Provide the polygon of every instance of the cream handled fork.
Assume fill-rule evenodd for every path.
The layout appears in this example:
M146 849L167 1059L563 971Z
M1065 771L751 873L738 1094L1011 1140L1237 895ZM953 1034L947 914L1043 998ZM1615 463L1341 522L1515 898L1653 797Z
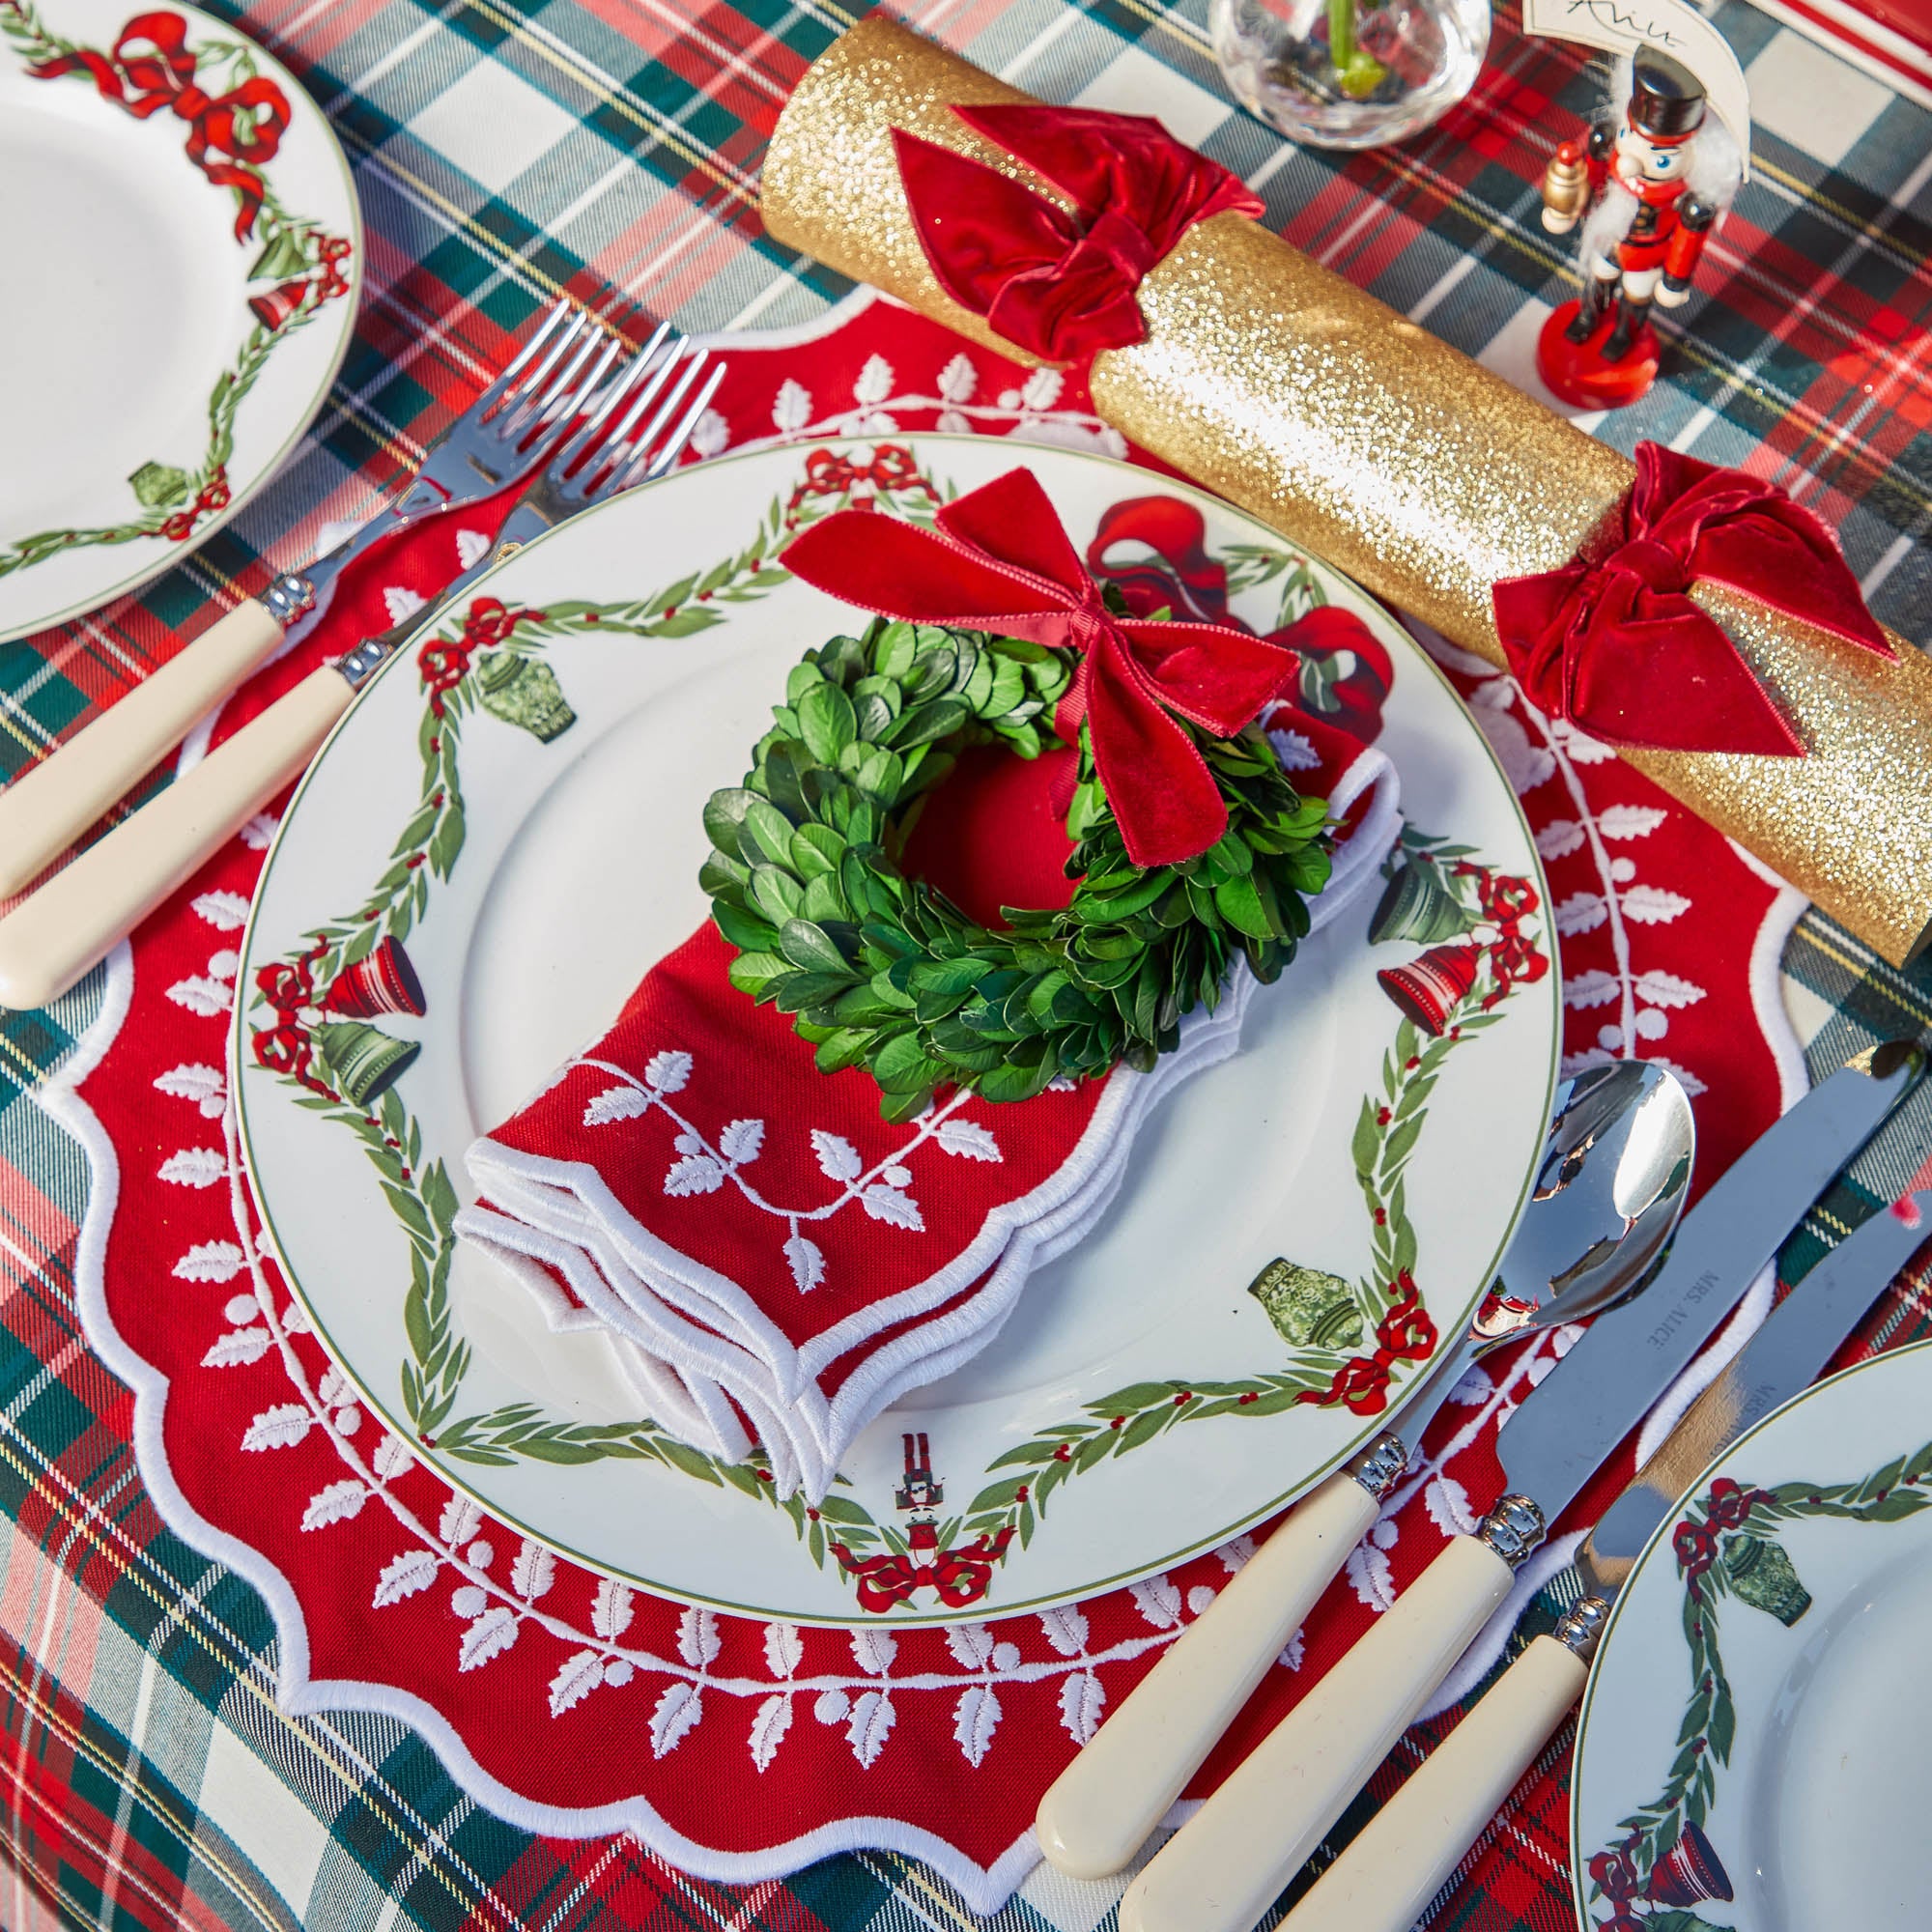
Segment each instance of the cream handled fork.
M135 783L207 711L253 671L284 638L321 612L343 568L381 539L426 515L482 500L505 485L525 463L516 448L580 379L602 338L589 315L559 299L507 367L430 447L410 487L333 550L298 572L279 575L259 599L249 598L222 616L100 716L0 792L0 899L20 891Z
M382 637L365 640L335 665L324 665L162 793L85 852L0 923L0 1006L31 1009L59 995L185 880L307 762L367 680L425 620L420 612ZM494 551L456 580L443 594L445 604L493 563L576 508L668 469L689 440L722 368L667 437L664 425L697 375L703 355L677 361L685 343L679 337L661 357L641 356L594 400L581 428L568 433L590 384L576 385L540 418L533 461L554 454L549 471L532 490L535 506L513 511ZM672 392L634 446L621 441L668 384ZM598 361L592 383L608 369L617 344Z

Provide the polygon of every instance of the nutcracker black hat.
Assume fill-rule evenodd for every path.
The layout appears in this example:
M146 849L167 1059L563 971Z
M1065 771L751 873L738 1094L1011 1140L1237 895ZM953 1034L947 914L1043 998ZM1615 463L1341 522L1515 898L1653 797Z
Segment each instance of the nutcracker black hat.
M1669 56L1647 46L1636 53L1634 62L1634 89L1628 109L1629 125L1654 141L1670 145L1688 139L1702 124L1706 109L1706 90L1692 72Z

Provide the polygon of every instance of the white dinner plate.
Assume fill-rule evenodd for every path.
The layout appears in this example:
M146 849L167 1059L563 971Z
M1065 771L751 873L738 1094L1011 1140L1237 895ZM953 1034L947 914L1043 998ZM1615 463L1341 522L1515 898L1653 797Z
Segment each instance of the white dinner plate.
M1768 1417L1716 1460L1645 1549L1619 1596L1582 1702L1572 1803L1573 1865L1578 1924L1596 1932L1622 1918L1648 1932L1919 1932L1932 1918L1932 1847L1922 1820L1927 1741L1932 1735L1932 1676L1923 1662L1932 1588L1932 1344L1883 1355L1814 1386Z
M464 616L449 615L378 676L317 758L278 831L246 936L235 1056L245 1159L273 1241L309 1317L377 1415L493 1516L576 1559L661 1593L765 1616L837 1623L859 1613L827 1532L854 1552L901 1550L918 1520L953 1548L990 1516L1017 1529L973 1615L1050 1605L1149 1575L1235 1535L1307 1489L1384 1425L1387 1409L1294 1400L1353 1351L1371 1357L1396 1258L1407 1258L1442 1332L1463 1321L1492 1279L1537 1160L1559 1058L1556 974L1525 980L1457 1038L1432 1041L1400 1013L1376 976L1424 952L1417 938L1367 942L1375 892L1313 942L1249 1009L1242 1050L1170 1097L1144 1127L1116 1204L1086 1242L1037 1273L1005 1329L975 1362L907 1397L861 1435L819 1517L665 1438L634 1411L599 1335L552 1335L530 1295L485 1257L452 1245L422 1204L423 1171L440 1159L467 1197L461 1154L610 1022L643 973L704 919L702 803L716 785L737 781L800 654L855 624L855 613L772 566L784 523L837 506L810 479L893 466L827 463L795 446L706 463L592 512L512 558L470 595L521 612L516 644L542 668L525 704L491 702L472 661L466 695L435 710L429 684ZM1423 653L1365 596L1216 498L1098 456L936 435L902 440L923 481L879 497L879 513L907 512L1027 464L1084 552L1110 505L1157 496L1197 506L1244 622L1273 629L1286 595L1321 597L1360 612L1395 665L1379 742L1398 763L1410 837L1463 847L1469 865L1545 893L1536 854L1514 794L1466 711ZM309 950L319 929L334 947L402 934L427 1011L377 1016L379 1030L421 1049L360 1124L258 1062L255 1038L274 1022L256 976ZM1365 1313L1338 1356L1308 1340L1308 1301L1271 1307L1249 1287L1276 1257L1335 1279L1331 1292ZM923 1433L939 1497L903 1509L904 1437ZM925 1590L895 1610L899 1621L957 1621ZM1428 936L1474 953L1438 897ZM547 742L528 727L562 699L576 721ZM534 1431L583 1455L567 1464L530 1453ZM1520 928L1547 953L1552 943L1539 908ZM434 1430L412 1419L460 1383ZM1414 1385L1416 1363L1396 1360L1395 1395Z
M360 221L347 161L324 115L286 68L232 26L189 5L141 9L128 0L13 0L0 14L0 259L7 263L0 338L0 642L104 605L156 576L223 526L272 473L318 412L349 346L362 270Z

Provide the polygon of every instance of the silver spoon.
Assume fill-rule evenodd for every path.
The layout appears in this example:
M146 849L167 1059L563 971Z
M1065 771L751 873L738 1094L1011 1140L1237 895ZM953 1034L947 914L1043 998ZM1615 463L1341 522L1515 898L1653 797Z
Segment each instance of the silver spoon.
M1374 1521L1444 1402L1475 1361L1507 1341L1601 1312L1639 1292L1656 1271L1683 1208L1694 1152L1694 1127L1686 1093L1673 1075L1652 1064L1625 1061L1586 1070L1558 1086L1551 1124L1527 1205L1495 1281L1458 1344L1441 1356L1394 1425L1301 1502L1112 1716L1044 1796L1036 1821L1039 1843L1050 1863L1077 1878L1099 1878L1125 1868Z

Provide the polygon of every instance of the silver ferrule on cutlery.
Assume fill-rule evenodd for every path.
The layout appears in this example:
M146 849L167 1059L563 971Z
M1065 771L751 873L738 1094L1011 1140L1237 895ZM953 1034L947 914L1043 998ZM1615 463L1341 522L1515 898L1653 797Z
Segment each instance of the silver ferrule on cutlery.
M1344 1658L1323 1676L1139 1875L1121 1902L1122 1932L1250 1932L1508 1594L1517 1564L1712 1336L1814 1199L1887 1117L1917 1077L1923 1058L1917 1047L1898 1041L1867 1050L1807 1095L1742 1155L1683 1221L1664 1264L1643 1294L1601 1317L1521 1404L1497 1439L1505 1491L1479 1534L1455 1537Z
M142 809L103 837L0 922L0 1006L31 1010L63 993L303 768L370 678L434 613L419 613L315 670ZM667 472L688 442L724 369L719 365L670 427L707 357L661 327L644 352L612 376L624 345L574 322L558 333L549 352L521 384L492 386L502 405L443 445L467 467L477 497L535 477L543 494L534 520L513 511L496 547L445 588L439 609L529 536L637 481ZM105 714L99 725L110 725L131 699ZM653 402L658 412L641 432L637 427Z
M1538 1636L1344 1851L1284 1922L1291 1932L1408 1932L1577 1703L1619 1595L1641 1554L1726 1450L1786 1401L1808 1387L1888 1282L1932 1234L1932 1190L1875 1213L1813 1268L1688 1410L1590 1533L1577 1552L1577 1569L1585 1593L1545 1636Z

